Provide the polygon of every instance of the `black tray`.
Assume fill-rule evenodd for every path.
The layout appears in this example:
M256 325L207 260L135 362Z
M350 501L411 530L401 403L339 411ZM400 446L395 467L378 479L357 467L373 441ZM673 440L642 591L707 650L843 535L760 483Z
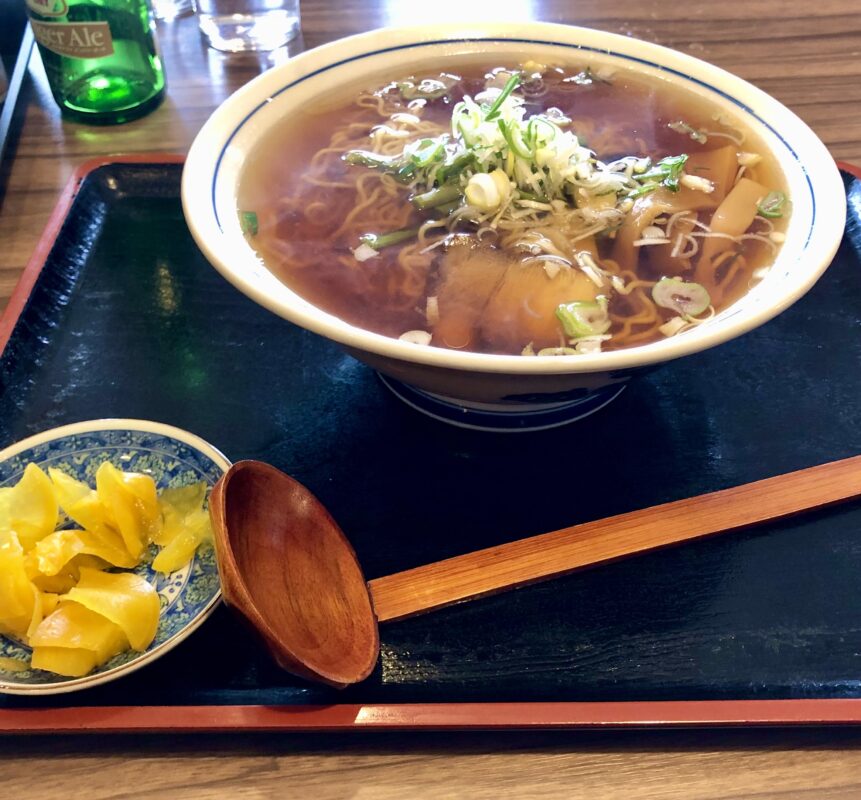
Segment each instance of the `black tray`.
M457 429L424 417L396 400L371 371L333 345L263 310L232 288L205 262L186 229L179 202L180 163L114 163L86 170L42 268L31 267L4 321L12 333L0 359L0 447L52 426L97 417L143 417L187 428L218 446L230 459L261 458L293 474L321 498L348 534L369 578L498 543L861 453L861 230L861 182L845 173L850 211L848 232L832 267L808 295L777 319L736 341L667 365L636 381L612 404L583 422L535 434L493 434ZM85 726L82 716L56 708L88 706L91 728L193 727L194 709L211 709L204 727L276 727L317 726L353 724L356 708L401 709L398 724L567 724L606 721L759 721L755 705L728 707L695 701L803 700L769 721L861 720L858 705L818 703L861 696L861 506L855 503L756 530L686 545L383 627L380 666L366 682L342 692L310 685L281 672L224 607L184 644L149 667L111 684L70 695L35 698L0 696L0 730ZM98 707L150 710L108 722ZM258 712L232 716L224 706L255 707ZM19 709L55 709L49 718Z

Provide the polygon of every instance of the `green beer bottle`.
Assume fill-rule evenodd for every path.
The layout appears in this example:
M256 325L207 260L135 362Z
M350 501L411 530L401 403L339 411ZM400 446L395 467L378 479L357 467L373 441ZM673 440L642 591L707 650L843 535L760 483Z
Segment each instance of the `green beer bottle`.
M148 0L25 0L30 20L53 95L65 116L80 122L95 124L121 123L142 116L157 106L165 95L165 78L155 36L155 27Z

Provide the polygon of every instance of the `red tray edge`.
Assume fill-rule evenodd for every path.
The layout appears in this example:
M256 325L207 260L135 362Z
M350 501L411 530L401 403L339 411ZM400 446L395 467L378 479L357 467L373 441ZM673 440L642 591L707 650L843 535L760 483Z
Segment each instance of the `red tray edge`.
M182 706L125 706L0 709L0 734L175 733L244 731L327 732L350 730L399 731L403 730L454 731L506 729L611 729L637 728L827 726L861 724L861 699L796 699L788 700L638 701L407 704L303 706L216 705ZM81 185L89 173L103 165L119 163L184 163L182 154L142 153L123 156L104 156L84 162L72 174L0 318L0 355L6 346ZM838 160L837 166L861 180L861 168Z
M856 725L861 723L861 699L800 699L796 700L596 702L481 703L300 706L206 706L82 707L0 710L0 734L170 733L196 733L237 731L330 732L349 730L403 731L407 730L452 731L518 729L604 729L714 727L762 727Z

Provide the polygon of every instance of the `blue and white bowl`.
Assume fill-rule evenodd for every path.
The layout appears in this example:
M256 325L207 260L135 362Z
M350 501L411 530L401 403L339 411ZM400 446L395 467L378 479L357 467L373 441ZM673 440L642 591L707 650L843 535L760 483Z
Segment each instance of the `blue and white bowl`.
M845 222L845 194L836 164L820 140L795 114L756 87L713 65L661 46L610 33L564 25L519 22L513 23L449 24L380 30L336 41L300 55L256 78L225 101L213 114L192 145L184 170L182 189L184 211L192 234L208 259L233 284L259 304L301 326L342 344L352 355L376 368L403 399L425 412L457 424L498 430L547 428L592 412L611 400L638 369L697 352L732 339L770 320L805 294L829 264L840 242ZM368 85L380 82L380 76L410 74L417 62L457 63L476 53L503 64L529 59L547 63L589 59L590 65L634 69L661 82L682 86L711 100L717 110L742 118L777 156L794 206L783 247L768 275L740 300L695 329L661 341L616 351L586 355L529 357L479 354L419 346L363 330L320 310L288 288L261 263L241 232L237 206L237 184L246 159L269 129L295 109L368 76Z
M125 471L141 472L152 476L159 490L205 481L211 488L231 464L218 450L197 436L172 426L140 420L108 419L69 424L31 437L0 451L0 488L14 485L20 478L27 464L33 462L43 468L56 467L94 487L96 469L106 459ZM29 668L30 650L25 644L0 634L0 692L31 695L69 692L108 682L152 662L187 638L215 609L220 599L220 588L214 548L204 544L185 568L166 577L150 569L151 556L135 570L156 587L161 599L161 615L155 639L145 652L128 651L118 655L88 675L80 678L69 678ZM10 660L19 664L21 668L11 668Z

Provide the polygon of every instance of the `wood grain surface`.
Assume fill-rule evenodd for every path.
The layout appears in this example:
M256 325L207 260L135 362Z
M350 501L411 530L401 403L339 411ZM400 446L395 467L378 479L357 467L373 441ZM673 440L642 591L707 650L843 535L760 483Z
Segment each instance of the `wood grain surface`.
M585 734L532 733L444 735L297 736L0 739L0 786L8 797L114 800L160 796L175 798L408 798L574 797L579 798L735 798L832 800L861 797L861 731L833 729L816 731L664 732ZM861 17L857 0L735 0L670 3L660 0L471 0L435 0L430 4L406 0L303 0L303 40L292 48L311 46L383 25L460 19L538 19L591 26L668 45L717 64L749 80L785 103L814 128L837 158L861 164ZM192 18L158 26L169 83L168 99L158 111L132 124L108 128L90 128L61 121L38 65L23 92L19 118L0 177L0 307L4 306L48 219L62 187L79 163L102 154L160 151L185 152L201 124L220 101L262 69L288 56L285 52L259 57L224 56L203 47Z

